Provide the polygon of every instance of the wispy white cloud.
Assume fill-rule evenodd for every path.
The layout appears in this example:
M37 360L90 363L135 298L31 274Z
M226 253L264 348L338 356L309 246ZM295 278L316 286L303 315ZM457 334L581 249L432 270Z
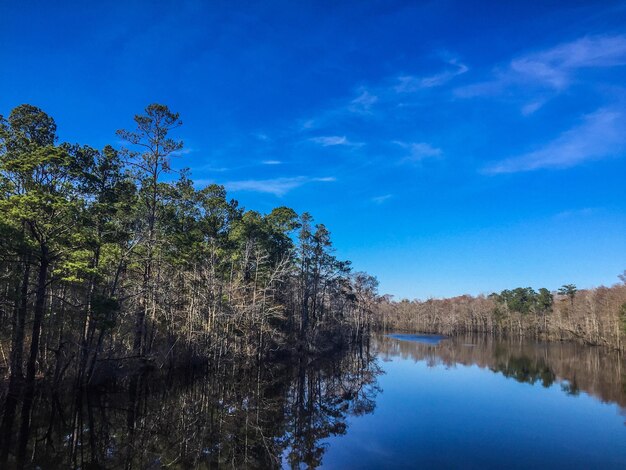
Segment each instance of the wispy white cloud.
M379 205L385 202L394 196L391 194L386 194L384 195L378 196L371 198L371 201Z
M504 67L500 67L492 72L493 78L457 88L454 93L458 96L467 98L481 96L499 95L515 87L527 89L532 86L549 90L553 93L566 89L572 82L578 72L583 69L612 67L626 65L626 36L621 35L613 36L588 36L547 49L517 57ZM522 111L526 114L530 114L540 108L544 101L534 101L525 105Z
M261 162L264 165L278 165L282 164L282 161L276 160L265 160Z
M447 62L452 66L452 68L430 76L419 77L408 75L398 77L398 83L395 87L395 91L398 93L407 93L414 92L421 89L442 86L457 76L466 73L469 69L465 64L459 63L455 58Z
M192 153L196 152L196 149L190 148L183 148L181 149L176 151L171 153L171 155L175 156L179 156L188 155Z
M598 208L588 207L587 208L566 210L558 213L552 217L557 220L563 220L590 216L598 212Z
M408 155L400 161L405 162L417 163L430 158L440 158L443 154L442 149L432 146L431 144L424 142L414 142L394 141L393 143L400 146L408 151Z
M259 132L252 135L257 139L261 141L270 141L271 139L267 134L262 132Z
M521 113L525 116L531 115L532 114L542 107L544 103L544 100L534 100L522 106L521 111Z
M339 146L344 146L355 147L362 146L362 143L354 142L350 141L346 136L340 136L334 135L330 136L323 136L313 137L308 140L324 147Z
M321 145L325 147L327 146L348 145L350 144L346 136L320 136L318 137L314 137L308 140Z
M456 59L445 59L446 67L442 72L432 75L425 76L403 75L392 75L366 87L362 86L354 89L351 96L334 103L328 107L319 111L316 116L300 119L296 127L298 131L308 133L315 129L331 129L335 126L364 119L380 119L391 114L397 114L400 108L405 107L416 99L411 96L414 92L443 86L457 76L465 73L469 70L467 66ZM324 145L323 138L310 139ZM337 140L333 145L347 144L347 142ZM362 143L351 143L356 146L363 145Z
M441 72L431 75L420 76L416 75L392 75L372 84L355 88L350 96L332 104L326 108L319 110L316 116L300 119L296 127L299 132L308 133L315 129L322 129L329 130L352 122L364 120L381 120L387 117L393 118L399 115L406 115L408 111L404 111L400 108L408 108L417 102L416 92L420 90L424 91L444 86L458 76L466 73L470 69L456 58L445 58L445 67ZM336 140L331 145L347 144L347 141ZM328 145L322 138L314 139L318 143ZM352 145L359 146L364 144L352 142Z
M379 101L378 96L371 94L367 89L361 89L359 94L356 98L352 99L348 107L349 111L354 113L367 114L371 113L373 105Z
M223 185L230 191L249 191L273 194L277 196L283 196L292 190L309 183L318 182L332 182L337 180L333 177L316 177L316 178L301 176L295 177L284 177L271 179L255 180L253 179L227 182Z
M486 174L499 174L529 171L546 168L562 169L572 167L588 161L615 156L626 150L626 120L623 112L610 109L600 109L593 113L584 116L581 123L564 132L552 141L533 151L501 161L484 169Z
M299 131L307 131L311 129L314 129L317 125L316 119L310 118L312 119L308 119L300 121L298 126L297 126Z
M595 37L584 37L572 42L562 44L550 49L513 60L510 65L511 71L523 77L540 82L557 89L561 89L568 85L572 74L578 69L596 67L612 67L626 64L626 36L597 36Z
M216 166L212 163L208 163L206 164L197 165L193 167L192 168L193 171L204 172L226 172L235 169L235 168L224 167ZM239 168L241 167L236 167Z

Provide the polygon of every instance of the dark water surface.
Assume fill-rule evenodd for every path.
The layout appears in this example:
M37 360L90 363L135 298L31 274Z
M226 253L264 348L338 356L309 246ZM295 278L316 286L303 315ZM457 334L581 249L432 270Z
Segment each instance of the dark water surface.
M225 363L213 369L172 376L144 376L112 383L98 393L52 392L42 387L35 395L30 419L22 419L23 401L19 399L13 421L0 423L0 468L266 468L473 468L626 468L626 369L623 359L615 352L572 344L496 340L483 337L446 338L429 335L394 335L373 337L371 343L318 360L303 358L272 364L241 364Z

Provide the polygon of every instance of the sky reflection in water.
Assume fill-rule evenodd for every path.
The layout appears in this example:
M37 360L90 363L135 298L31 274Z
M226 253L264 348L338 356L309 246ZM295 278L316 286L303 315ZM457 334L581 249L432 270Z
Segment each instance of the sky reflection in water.
M624 407L626 403L624 364L616 354L599 349L570 344L523 342L504 342L481 338L436 339L428 335L391 335L378 338L379 361L385 373L379 377L380 393L373 413L348 420L348 434L327 439L329 447L322 463L328 468L427 468L432 467L481 468L527 468L531 467L576 468L626 468L626 432Z

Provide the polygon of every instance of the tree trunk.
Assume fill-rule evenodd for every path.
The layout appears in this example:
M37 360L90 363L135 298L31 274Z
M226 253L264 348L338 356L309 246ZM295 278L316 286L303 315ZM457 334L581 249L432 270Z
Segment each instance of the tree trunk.
M44 315L47 277L49 265L49 255L47 245L41 245L41 256L39 268L35 302L33 324L30 352L27 368L26 381L27 379L27 386L32 386L35 377L37 358L39 351L39 346L41 327Z
M23 347L28 298L28 286L30 274L30 259L26 258L24 264L24 271L21 284L19 299L15 309L12 324L13 333L12 338L10 358L10 391L15 388L19 380L23 378Z

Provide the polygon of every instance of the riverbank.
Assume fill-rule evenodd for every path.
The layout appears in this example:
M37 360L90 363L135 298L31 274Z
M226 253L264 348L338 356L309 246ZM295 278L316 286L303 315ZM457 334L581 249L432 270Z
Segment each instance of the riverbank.
M626 284L577 291L574 297L556 294L550 308L540 311L532 307L524 312L515 311L512 305L501 302L494 296L463 296L447 299L412 300L404 300L397 302L384 299L377 305L376 326L382 332L423 332L447 335L475 333L506 337L520 337L552 341L574 341L590 345L598 345L620 350L626 349Z

